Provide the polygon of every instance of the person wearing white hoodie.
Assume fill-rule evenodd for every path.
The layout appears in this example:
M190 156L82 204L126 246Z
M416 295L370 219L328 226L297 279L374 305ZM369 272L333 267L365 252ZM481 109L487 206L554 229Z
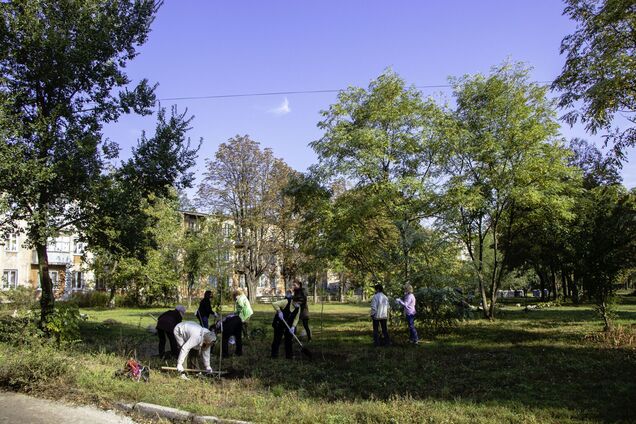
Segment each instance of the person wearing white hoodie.
M371 301L371 317L373 321L373 337L375 346L386 346L390 345L390 341L387 328L387 321L389 310L389 301L387 297L383 292L383 286L379 284L374 285L375 293ZM382 333L382 337L380 337L379 331L379 327L381 327Z
M177 325L174 330L174 335L176 340L180 347L180 351L177 362L177 371L184 375L184 364L189 354L190 350L194 349L198 350L203 360L206 372L211 373L212 369L210 365L210 352L212 347L216 340L216 334L208 329L201 326L197 323L190 321L186 321Z

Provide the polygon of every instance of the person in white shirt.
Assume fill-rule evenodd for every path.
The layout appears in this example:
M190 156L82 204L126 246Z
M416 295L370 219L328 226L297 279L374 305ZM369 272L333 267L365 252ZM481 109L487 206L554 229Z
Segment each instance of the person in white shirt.
M383 286L379 284L374 285L375 293L371 301L371 317L373 321L373 337L375 346L386 346L390 345L390 341L387 328L387 321L389 310L389 302L387 297L383 292ZM379 327L381 327L382 333L382 337L380 337L379 331Z
M191 349L198 350L203 360L206 372L211 373L212 369L210 365L210 351L216 340L216 334L194 322L186 321L177 325L174 330L174 335L177 342L180 347L180 351L177 362L177 371L184 375L184 364Z

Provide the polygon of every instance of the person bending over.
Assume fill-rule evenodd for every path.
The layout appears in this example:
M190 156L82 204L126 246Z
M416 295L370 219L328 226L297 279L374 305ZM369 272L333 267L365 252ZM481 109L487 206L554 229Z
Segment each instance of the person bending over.
M285 352L286 359L292 359L292 335L294 334L299 318L300 305L296 302L292 302L293 297L291 292L287 291L285 299L271 303L276 311L272 325L274 329L274 337L271 348L271 357L277 359L281 342L284 336Z
M166 339L168 339L170 346L170 352L173 357L177 357L179 350L179 346L174 336L174 329L177 324L181 323L186 311L185 307L179 304L175 309L164 312L158 318L156 327L159 340L159 356L164 360L166 356L165 349Z
M187 321L177 325L174 330L174 335L176 340L180 347L180 352L177 361L177 371L181 373L182 377L185 377L185 371L184 364L191 350L193 349L197 350L202 358L206 372L211 373L212 369L210 365L210 352L212 347L216 340L216 334L208 329L201 326L195 322Z

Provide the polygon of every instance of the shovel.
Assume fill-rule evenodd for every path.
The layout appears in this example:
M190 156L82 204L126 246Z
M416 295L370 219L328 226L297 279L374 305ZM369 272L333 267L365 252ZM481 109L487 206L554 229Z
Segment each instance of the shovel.
M285 320L283 320L285 319L281 320L285 325L296 341L300 346L301 348L301 353L305 355L308 359L312 360L312 353L308 350L310 349L305 348L301 342L295 334L296 333L291 333L291 330L289 326Z

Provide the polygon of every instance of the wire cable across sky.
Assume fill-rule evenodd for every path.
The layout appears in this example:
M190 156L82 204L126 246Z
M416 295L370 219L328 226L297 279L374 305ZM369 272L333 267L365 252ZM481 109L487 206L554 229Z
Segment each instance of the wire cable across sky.
M267 96L288 95L336 93L344 90L342 89L324 89L322 90L309 90L287 91L268 92L248 93L239 93L215 95L195 96L177 97L162 98L158 101L170 101L193 100L221 99L228 98L255 97ZM421 90L428 89L437 89L450 88L453 86L449 84L441 84L437 85L424 85L416 86L414 87ZM536 84L551 84L553 81L537 81Z

